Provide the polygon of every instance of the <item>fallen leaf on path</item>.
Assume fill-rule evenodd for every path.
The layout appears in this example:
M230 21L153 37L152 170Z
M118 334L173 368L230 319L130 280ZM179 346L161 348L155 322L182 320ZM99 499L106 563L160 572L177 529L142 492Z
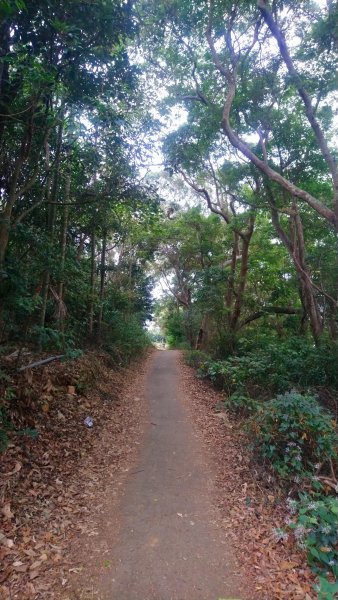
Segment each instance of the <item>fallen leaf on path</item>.
M280 565L279 568L282 570L286 570L293 569L298 566L298 563L294 562L283 561Z
M31 580L32 580L36 579L39 575L40 574L39 571L31 571L29 575L30 579Z
M7 503L2 507L1 512L4 516L6 519L10 520L15 517L11 510L11 506L10 503Z

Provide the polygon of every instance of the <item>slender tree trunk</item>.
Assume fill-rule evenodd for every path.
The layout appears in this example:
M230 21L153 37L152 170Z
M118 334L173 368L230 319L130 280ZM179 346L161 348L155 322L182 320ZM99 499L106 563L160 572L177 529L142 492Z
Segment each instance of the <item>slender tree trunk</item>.
M0 278L5 275L5 260L9 239L10 230L12 222L12 213L19 197L22 196L30 190L36 181L39 173L39 167L38 163L31 171L25 182L21 182L22 168L29 157L31 152L34 129L34 118L36 106L32 104L29 116L21 142L20 150L14 162L13 172L10 176L5 178L7 181L4 187L8 189L8 193L7 198L4 203L4 207L0 214ZM43 148L47 142L50 131L46 126L44 137Z
M249 256L249 247L254 229L255 217L253 214L250 218L248 227L246 231L239 232L235 232L234 244L232 252L231 265L231 271L226 298L226 305L228 312L228 332L230 336L230 344L233 344L236 331L238 327L239 321L241 315L247 280ZM241 241L241 259L239 277L237 286L235 285L237 261L239 253L239 241Z
M60 276L58 288L58 293L60 305L59 314L59 327L62 332L64 331L65 319L64 298L65 284L64 273L67 244L67 235L69 212L69 206L71 183L71 175L69 171L66 176L64 198L65 204L63 207L62 224L61 228L60 247Z
M310 271L306 263L305 252L305 244L302 224L296 205L294 205L295 215L293 221L294 221L295 235L295 259L304 295L305 302L309 316L312 333L316 344L320 343L320 339L323 332L323 320L321 316L314 290Z
M323 332L323 321L320 312L315 294L310 271L306 262L305 253L305 244L302 223L295 203L293 206L293 214L289 216L290 238L285 232L280 223L278 214L273 201L270 196L272 211L272 222L279 237L288 250L296 271L301 290L300 296L302 304L305 309L308 316L313 337L316 344L320 344L320 339Z
M17 190L18 182L21 170L25 157L25 148L28 137L27 131L25 137L22 141L20 153L16 160L13 174L10 181L8 197L4 208L0 214L0 273L5 271L5 260L8 243L11 224L12 213L17 199Z
M50 174L47 179L46 190L46 200L48 205L47 220L47 228L50 237L50 241L52 241L54 237L55 213L56 206L55 203L57 198L60 169L60 165L63 133L63 120L64 112L62 108L61 115L61 121L58 129L57 142L55 156L55 164L53 174ZM43 329L45 325L46 312L50 279L50 273L48 268L43 274L42 297L42 302L40 316L40 325ZM48 143L46 145L46 169L49 170L50 166L50 149Z
M80 234L80 241L77 249L76 258L77 262L79 262L84 250L86 235L84 234Z
M42 329L45 325L49 287L50 279L50 274L48 269L46 269L43 274L42 278L41 297L41 306L39 324ZM50 197L52 181L52 176L50 173L47 178L45 194L46 194L46 201L49 202L50 201ZM50 150L49 145L47 142L45 153L46 153L45 157L46 169L49 170L50 166ZM50 205L47 206L48 215L49 215ZM48 230L48 216L46 225Z
M231 326L231 313L233 304L234 296L235 277L236 273L237 259L239 252L239 236L238 232L234 232L234 241L232 249L231 261L230 268L230 274L228 280L227 290L225 300L225 305L227 309L228 313L228 325Z
M233 310L231 315L230 326L230 330L233 334L236 332L239 320L241 314L247 279L249 256L249 247L252 235L253 227L250 232L245 234L242 239L242 256L238 287L236 291L236 298Z
M10 51L10 45L11 23L9 19L5 19L0 26L0 58L1 56L0 65L0 104L1 108L0 125L0 141L2 141L6 124L6 116L8 112L8 108L11 104L9 80L9 66L10 62L6 60Z
M0 213L0 282L3 275L5 277L5 260L6 252L8 244L12 210L9 204L5 209L5 210Z
M94 336L93 335L94 325L94 305L95 283L95 246L96 248L95 239L95 227L93 227L91 237L91 262L90 283L89 306L89 311L88 332L90 337Z
M98 321L98 326L97 330L99 336L100 335L102 326L103 314L103 306L104 294L105 278L106 260L107 238L107 231L105 230L103 234L102 247L101 255L100 276L100 296L99 294L100 302L100 307Z
M45 325L46 314L47 308L48 295L49 289L50 275L48 270L46 270L43 275L42 287L41 294L41 306L39 324L42 329Z
M55 154L55 163L54 174L50 198L50 202L48 214L48 228L51 233L55 232L54 231L56 212L56 205L59 188L60 169L61 155L63 137L64 121L64 104L61 109L60 116L60 123L58 129L57 140Z

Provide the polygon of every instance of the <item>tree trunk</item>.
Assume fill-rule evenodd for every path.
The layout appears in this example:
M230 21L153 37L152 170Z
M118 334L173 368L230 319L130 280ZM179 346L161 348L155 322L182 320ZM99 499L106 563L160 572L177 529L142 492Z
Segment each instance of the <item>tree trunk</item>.
M55 164L54 173L50 198L50 202L48 214L48 227L49 231L53 233L54 229L56 213L56 205L59 188L60 169L61 155L62 143L63 139L64 117L64 106L62 106L60 114L60 118L61 120L58 128L57 139L55 154Z
M15 206L19 197L22 196L30 190L36 181L39 173L39 167L38 160L35 167L29 170L30 174L24 182L20 181L23 166L28 159L31 153L34 128L34 118L36 106L32 104L29 116L21 142L19 154L14 161L13 173L3 178L7 181L2 185L8 192L4 201L4 207L0 214L0 279L5 276L5 260L11 226L12 214ZM44 136L43 148L47 142L50 130L46 125Z
M89 311L88 332L90 337L94 336L93 335L94 325L94 305L95 283L95 229L93 226L91 237L91 263L90 282L89 305Z
M60 244L60 275L58 289L58 293L60 306L59 311L59 328L63 333L64 329L64 323L66 314L64 304L64 291L65 287L64 272L67 244L67 235L69 211L69 206L71 182L71 175L69 171L66 176L64 199L65 203L63 209Z
M100 336L101 331L103 316L103 306L104 294L105 278L106 260L107 238L107 231L105 230L103 234L100 270L100 296L99 294L100 302L100 307L98 321L98 325L97 332Z
M63 130L63 109L62 111L62 121L59 126L57 140L57 144L56 148L54 172L48 176L46 186L46 201L48 205L47 222L47 228L51 242L54 236L55 212L55 206L58 190L58 186L61 154ZM40 315L40 326L45 327L46 310L48 297L48 293L50 281L50 274L48 268L43 275L42 296L42 303ZM48 171L50 167L50 151L48 143L46 145L46 170Z
M323 332L323 321L320 312L315 294L310 271L307 265L305 255L305 244L302 223L295 203L293 206L293 213L289 216L290 238L286 233L281 226L273 198L270 195L271 206L272 222L279 237L288 250L296 271L301 291L300 296L302 304L308 316L313 337L316 344L320 344L320 339Z
M4 211L0 215L0 281L5 275L5 259L9 238L10 225L11 219L11 210L9 210L9 207L6 207Z
M230 266L230 274L228 280L227 291L225 299L225 305L228 311L228 321L229 327L231 322L231 312L233 304L234 294L235 278L237 262L237 257L239 253L239 236L238 232L234 232L234 241L232 251Z
M230 330L233 334L236 332L241 314L247 279L249 256L249 248L252 235L253 231L254 221L253 219L249 229L242 238L242 256L240 273L238 286L236 292L236 298L233 311L231 315L230 326Z
M201 323L199 331L196 339L195 348L197 350L206 350L208 347L208 341L209 336L208 327L208 315L204 313Z

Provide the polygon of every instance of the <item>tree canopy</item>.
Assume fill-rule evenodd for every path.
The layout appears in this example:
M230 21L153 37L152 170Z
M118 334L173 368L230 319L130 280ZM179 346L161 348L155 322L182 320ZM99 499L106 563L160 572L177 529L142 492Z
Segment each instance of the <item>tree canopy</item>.
M286 479L292 466L278 463L285 449L282 409L286 406L288 424L296 418L298 405L304 410L302 423L310 423L313 416L332 431L332 424L317 411L317 400L307 395L309 388L321 396L324 387L330 397L337 398L338 324L338 91L337 64L338 40L338 0L0 0L0 352L5 357L28 350L40 356L56 350L73 357L87 347L105 348L119 365L127 362L149 344L149 324L152 319L161 330L153 338L166 340L170 346L185 348L204 374L225 389L228 402L239 411L255 411L268 394L285 394L257 416L261 434L265 426L269 429L261 447ZM325 468L331 492L338 484L333 478L337 457L327 448ZM337 578L336 555L330 553L330 576L323 589ZM299 434L302 448L314 436L313 424ZM309 444L306 469L315 468L311 462L315 452ZM272 428L281 445L273 445Z

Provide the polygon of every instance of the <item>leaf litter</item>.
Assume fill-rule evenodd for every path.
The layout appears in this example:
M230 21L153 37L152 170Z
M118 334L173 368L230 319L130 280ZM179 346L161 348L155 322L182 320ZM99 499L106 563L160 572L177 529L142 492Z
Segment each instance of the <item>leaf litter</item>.
M74 361L49 364L36 370L29 370L19 374L9 365L5 365L8 374L4 383L11 388L10 414L16 430L24 431L22 436L9 431L9 445L0 460L1 477L0 490L0 600L49 600L62 597L74 573L82 572L77 564L75 551L80 535L97 536L94 514L102 509L105 490L123 468L136 446L137 435L140 427L142 406L128 390L143 371L142 360L128 368L116 369L109 356L103 352L89 352ZM83 422L89 414L94 426L87 428ZM24 433L31 430L39 434L35 438Z
M10 445L1 460L0 504L1 508L0 541L0 599L7 600L87 600L100 598L90 581L91 572L85 573L83 553L76 551L83 538L96 540L99 534L97 516L105 509L105 492L120 472L128 472L130 457L139 443L141 415L144 405L131 389L145 368L139 365L115 372L108 355L92 352L70 363L53 364L12 378L17 405L13 402L13 419L17 426L37 429L38 438L10 435ZM233 420L228 413L215 413L214 408L223 397L208 383L197 379L193 370L182 362L181 367L182 381L189 410L217 472L217 503L222 513L224 533L235 549L245 577L255 581L250 600L314 600L313 584L314 578L306 563L306 558L292 539L276 541L272 530L283 526L287 514L282 491L267 482L250 455L240 422ZM95 425L89 429L83 423L89 413ZM77 582L87 575L86 587L78 590ZM103 569L110 568L110 559L103 559Z

